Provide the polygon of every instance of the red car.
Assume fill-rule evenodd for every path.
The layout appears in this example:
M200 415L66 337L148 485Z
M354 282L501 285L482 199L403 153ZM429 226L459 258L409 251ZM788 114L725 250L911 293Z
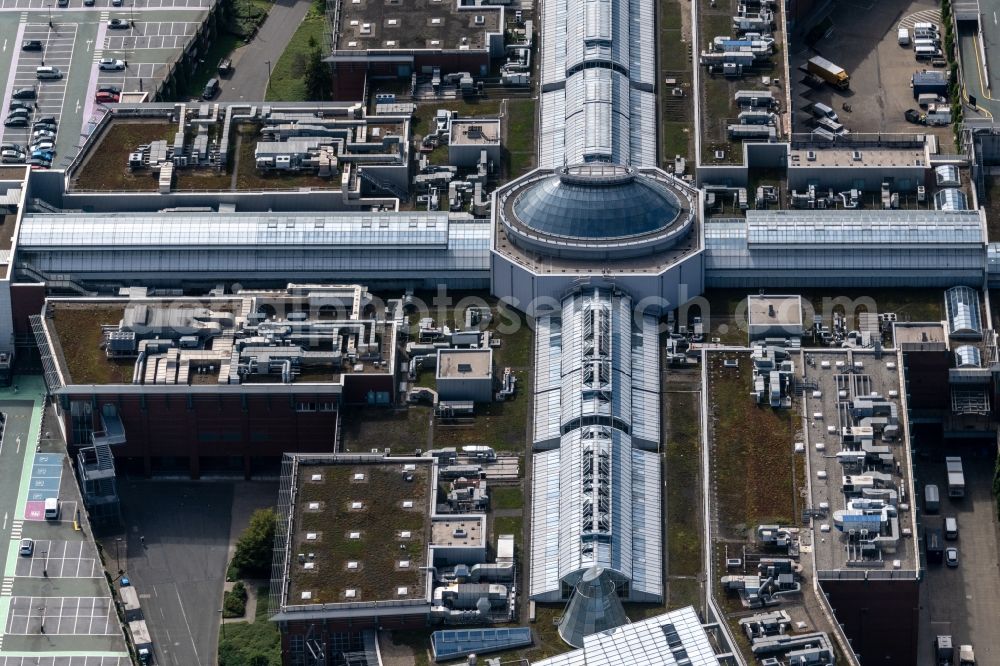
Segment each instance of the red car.
M98 103L116 103L120 101L120 96L109 92L104 91L100 91L96 93L95 100Z

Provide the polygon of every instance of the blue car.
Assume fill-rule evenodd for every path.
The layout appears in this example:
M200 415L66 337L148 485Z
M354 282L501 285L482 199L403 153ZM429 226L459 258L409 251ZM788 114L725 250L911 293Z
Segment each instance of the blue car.
M54 155L52 151L48 150L34 150L32 153L32 158L44 160L50 162L52 161Z

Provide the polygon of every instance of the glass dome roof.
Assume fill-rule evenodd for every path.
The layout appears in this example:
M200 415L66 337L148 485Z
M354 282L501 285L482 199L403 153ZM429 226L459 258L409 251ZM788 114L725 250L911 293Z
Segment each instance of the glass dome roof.
M628 167L602 162L559 168L554 176L531 186L516 199L513 205L513 213L522 224L542 234L585 239L615 238L642 235L668 228L679 215L681 206L675 195L664 186Z

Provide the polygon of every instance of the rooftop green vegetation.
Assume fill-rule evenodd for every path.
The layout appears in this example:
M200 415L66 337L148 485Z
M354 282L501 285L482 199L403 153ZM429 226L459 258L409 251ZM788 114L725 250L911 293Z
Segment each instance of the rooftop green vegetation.
M51 322L56 334L57 344L63 353L53 350L60 356L69 375L66 379L67 383L78 384L100 384L131 383L135 360L109 360L102 346L103 340L102 325L117 325L124 315L124 305L98 306L92 303L59 303L50 306Z
M291 605L422 598L425 593L423 581L426 574L419 568L425 564L429 503L430 464L417 464L408 482L400 464L337 464L303 465L299 469L298 492L294 516L289 588L287 603ZM316 567L309 571L297 559L300 552ZM311 599L302 599L302 592L311 592ZM356 590L352 598L345 593L348 589ZM407 587L407 592L400 596L399 587ZM404 530L410 533L408 537L399 536ZM412 502L412 507L404 508L404 502ZM409 562L405 568L400 566L401 561ZM311 480L318 474L321 480Z

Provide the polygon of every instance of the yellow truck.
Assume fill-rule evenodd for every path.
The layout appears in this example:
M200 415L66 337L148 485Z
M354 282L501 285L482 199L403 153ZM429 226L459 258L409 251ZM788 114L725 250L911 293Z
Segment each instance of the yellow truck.
M841 67L819 56L815 56L807 61L807 71L819 77L831 85L838 89L845 90L849 88L850 78L847 72Z

